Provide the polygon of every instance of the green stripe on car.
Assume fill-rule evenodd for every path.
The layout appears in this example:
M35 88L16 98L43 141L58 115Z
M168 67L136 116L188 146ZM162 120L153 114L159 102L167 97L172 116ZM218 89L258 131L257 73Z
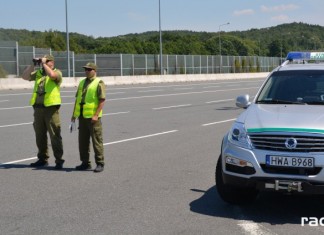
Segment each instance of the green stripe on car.
M246 132L250 133L254 133L269 132L296 132L313 133L319 133L324 134L324 130L322 129L316 129L298 128L250 128L246 130L248 131Z

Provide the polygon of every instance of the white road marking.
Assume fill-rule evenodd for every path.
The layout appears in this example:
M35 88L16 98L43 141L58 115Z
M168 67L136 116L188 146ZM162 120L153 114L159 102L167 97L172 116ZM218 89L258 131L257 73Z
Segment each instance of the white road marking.
M207 87L203 87L203 89L210 88L217 88L221 86L209 86Z
M174 90L188 90L193 89L193 87L190 87L186 88L174 88Z
M107 92L108 95L120 94L124 94L126 92L115 92L113 93Z
M34 122L27 122L29 123L24 123L12 124L0 126L0 128L9 127L19 126L24 125L29 125L33 123ZM128 112L121 112L111 113L103 114L103 116L117 115L122 114L126 114L130 112L131 111L126 111Z
M159 97L165 97L172 96L185 95L198 94L207 93L222 92L227 91L244 90L258 88L260 87L250 87L248 88L244 88L228 89L224 89L208 91L199 91L195 92L177 93L166 94L156 95L147 96L129 97L119 98L111 99L107 99L108 102L111 101L125 100L132 99L152 98Z
M125 114L130 113L130 111L125 111L127 112L121 112L111 113L103 114L103 116L108 116L112 115Z
M253 235L276 235L276 233L272 232L272 231L261 224L246 219L246 216L245 216L243 211L239 208L235 208L234 211L235 214L239 215L237 219L237 225L242 229L244 234Z
M29 108L33 108L30 106L23 106L19 107L12 107L4 108L0 108L0 110L5 110L18 109Z
M116 141L105 143L102 145L111 145L126 142L147 138L153 137L161 135L163 135L176 132L179 130L172 130L170 131L162 132L148 135L136 137L122 140ZM31 157L33 158L29 158L18 160L12 161L10 162L0 163L0 166L16 163L21 162L32 160L38 158L36 157Z
M250 221L244 220L240 220L238 224L239 227L242 228L245 233L245 234L254 235L274 235L277 234L270 231L270 230L260 224Z
M161 91L165 91L161 89L157 89L159 90L144 90L138 91L139 93L152 92Z
M13 124L0 126L0 128L7 127L19 126L24 125L29 125L33 123L34 122L27 122L29 123L25 123Z
M229 122L236 120L236 118L232 119L230 119L216 122L204 124L201 126L206 126L218 124L222 123Z
M122 100L137 99L148 98L163 97L174 96L183 95L198 94L205 93L222 92L227 91L242 90L258 88L260 87L250 87L248 88L242 88L230 89L226 89L207 91L193 92L179 93L165 94L157 95L145 96L131 97L115 98L111 99L107 99L106 102ZM33 108L30 106L23 106L21 107L2 108L0 108L0 111L3 110L17 109L28 108ZM74 106L74 102L70 102L68 103L63 103L60 105L68 105L73 104Z
M168 109L172 108L185 107L191 106L193 104L183 104L183 105L169 106L165 107L151 108L154 110Z
M162 132L148 135L137 137L121 140L112 142L104 143L104 145L109 145L125 142L141 139L146 138L148 138L161 135L177 132L179 130L172 130L170 131Z
M232 101L235 99L225 99L223 100L219 100L206 102L206 104L215 103L217 103L227 101Z
M8 102L10 100L0 100L0 102Z
M13 94L0 94L0 98L2 96L12 96L25 95L30 95L33 93L17 93Z
M238 80L234 80L236 81L227 81L219 82L201 83L195 83L186 85L182 84L176 85L162 85L144 86L139 86L125 87L115 88L111 88L108 90L130 90L139 89L158 88L177 87L196 86L216 85L225 84L238 83ZM256 85L258 81L262 82L264 80L252 80L254 81L246 80L241 80L242 82L247 83L256 83Z
M24 159L13 161L4 163L0 163L0 166L5 165L16 163L21 162L32 160L37 158L36 155L35 157Z

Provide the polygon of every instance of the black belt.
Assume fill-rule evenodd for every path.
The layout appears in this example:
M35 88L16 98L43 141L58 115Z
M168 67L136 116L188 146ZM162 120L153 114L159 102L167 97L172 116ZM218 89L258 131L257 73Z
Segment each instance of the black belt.
M34 104L33 107L36 108L47 108L56 107L58 110L60 107L60 105L55 105L46 107L44 104Z
M33 107L36 108L46 108L44 104L34 104Z

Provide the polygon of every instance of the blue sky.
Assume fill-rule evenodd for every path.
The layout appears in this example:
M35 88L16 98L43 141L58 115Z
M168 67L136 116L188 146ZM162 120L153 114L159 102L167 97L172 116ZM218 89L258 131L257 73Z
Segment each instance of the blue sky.
M274 26L285 23L300 22L324 26L324 0L160 0L161 12L161 22L162 30L186 30L211 32L224 31L241 31L253 28L259 29ZM95 37L107 37L123 35L131 33L139 33L159 30L159 0L67 0L68 8L68 31ZM13 0L7 1L1 0L0 28L23 29L41 31L57 30L66 32L66 21L65 0ZM231 24L219 26L228 22Z

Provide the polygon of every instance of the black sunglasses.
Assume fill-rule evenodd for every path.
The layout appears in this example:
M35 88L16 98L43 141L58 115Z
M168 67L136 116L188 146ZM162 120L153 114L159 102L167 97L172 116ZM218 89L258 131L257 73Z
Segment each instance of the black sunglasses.
M94 69L89 68L85 68L85 71L92 71Z

